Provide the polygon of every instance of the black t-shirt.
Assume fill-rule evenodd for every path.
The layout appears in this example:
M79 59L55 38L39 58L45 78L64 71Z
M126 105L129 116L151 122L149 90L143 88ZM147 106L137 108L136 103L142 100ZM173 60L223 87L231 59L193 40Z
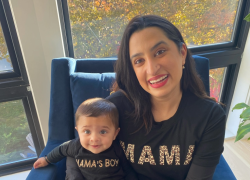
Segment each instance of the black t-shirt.
M199 98L190 92L183 92L181 101L177 111L174 116L167 120L160 122L154 122L151 130L147 135L144 127L138 131L137 131L142 124L142 119L136 123L129 115L134 109L132 104L120 90L110 95L107 99L114 103L118 109L121 129L118 138L127 158L134 169L138 173L139 179L152 179L163 180L170 179L181 180L186 179L191 166L193 163L192 170L194 176L195 170L200 168L206 172L206 169L202 169L202 166L213 173L215 167L218 163L223 150L223 146L225 130L226 117L224 111L221 106L212 100ZM197 175L198 179L201 175Z
M85 179L96 180L115 180L132 179L136 180L137 178L127 161L123 151L118 143L114 141L110 148L98 154L94 154L81 146L79 138L77 138L70 141L66 142L52 150L47 156L49 162L54 163L58 162L66 156L75 158L75 159L80 170Z

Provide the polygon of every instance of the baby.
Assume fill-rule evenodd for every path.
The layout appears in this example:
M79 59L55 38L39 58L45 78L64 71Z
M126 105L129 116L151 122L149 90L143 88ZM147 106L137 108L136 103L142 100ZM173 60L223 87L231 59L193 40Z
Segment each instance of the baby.
M100 98L93 98L83 102L78 108L75 115L76 123L76 127L79 137L64 143L58 147L54 148L47 156L39 158L33 165L35 169L55 163L67 156L75 158L79 168L82 174L85 179L112 179L116 180L125 179L137 179L135 174L131 168L120 145L115 141L116 137L119 132L119 116L115 105L107 100Z

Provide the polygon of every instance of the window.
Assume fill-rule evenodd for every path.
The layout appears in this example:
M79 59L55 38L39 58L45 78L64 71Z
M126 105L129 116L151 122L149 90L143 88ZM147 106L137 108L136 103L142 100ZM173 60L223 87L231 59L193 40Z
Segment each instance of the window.
M220 101L221 94L223 87L223 82L226 69L224 66L223 68L221 68L211 69L209 73L210 89L210 96L215 98L218 101Z
M0 0L0 130L1 134L0 139L1 142L0 147L0 176L3 175L20 171L27 169L31 169L33 163L40 154L44 146L43 140L39 124L31 91L30 90L29 84L17 36L8 0Z
M90 58L109 57L116 56L123 31L128 21L136 15L145 14L155 14L165 17L178 27L193 54L200 55L206 57L210 60L210 75L211 95L222 102L225 106L226 113L228 113L241 61L241 56L245 46L246 39L249 29L249 25L243 19L249 13L250 1L244 0L193 0L189 1L183 0L176 1L164 0L153 1L145 0L129 0L125 1L121 0L116 1L112 0L87 0L83 1L77 0L63 0L59 10L63 17L63 21L66 36L65 41L67 42L68 56L76 58Z
M1 134L0 141L1 141L0 148L0 166L6 164L11 163L16 161L20 161L34 157L38 157L37 156L32 137L30 134L30 131L27 119L23 105L22 100L14 100L0 103L0 111L2 112L0 116L0 128Z
M175 25L181 32L188 46L191 47L219 43L231 42L232 38L235 18L239 0L221 1L216 0L188 1L184 0L176 1L161 0L157 1L142 0L132 0L126 1L122 0L116 1L100 0L90 1L68 0L68 4L73 43L75 58L85 58L106 57L115 56L117 53L123 32L130 19L135 16L141 14L153 14L165 17Z
M7 48L7 47L3 33L3 32L0 24L0 72L1 74L9 72L12 72L13 70L12 64L10 58Z

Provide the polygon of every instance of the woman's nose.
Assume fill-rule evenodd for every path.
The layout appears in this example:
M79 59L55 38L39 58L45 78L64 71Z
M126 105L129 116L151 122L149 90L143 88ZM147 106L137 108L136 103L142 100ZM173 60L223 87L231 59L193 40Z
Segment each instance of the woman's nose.
M147 71L146 69L147 73L147 74L152 75L156 75L158 70L160 69L160 65L158 64L156 60L152 59L149 59L145 62L147 62L147 67L146 65Z

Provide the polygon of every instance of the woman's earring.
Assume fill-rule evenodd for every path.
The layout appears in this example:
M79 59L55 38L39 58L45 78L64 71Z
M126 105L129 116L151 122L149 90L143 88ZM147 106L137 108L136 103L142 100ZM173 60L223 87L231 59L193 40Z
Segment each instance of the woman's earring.
M183 64L182 68L185 69L185 66Z

